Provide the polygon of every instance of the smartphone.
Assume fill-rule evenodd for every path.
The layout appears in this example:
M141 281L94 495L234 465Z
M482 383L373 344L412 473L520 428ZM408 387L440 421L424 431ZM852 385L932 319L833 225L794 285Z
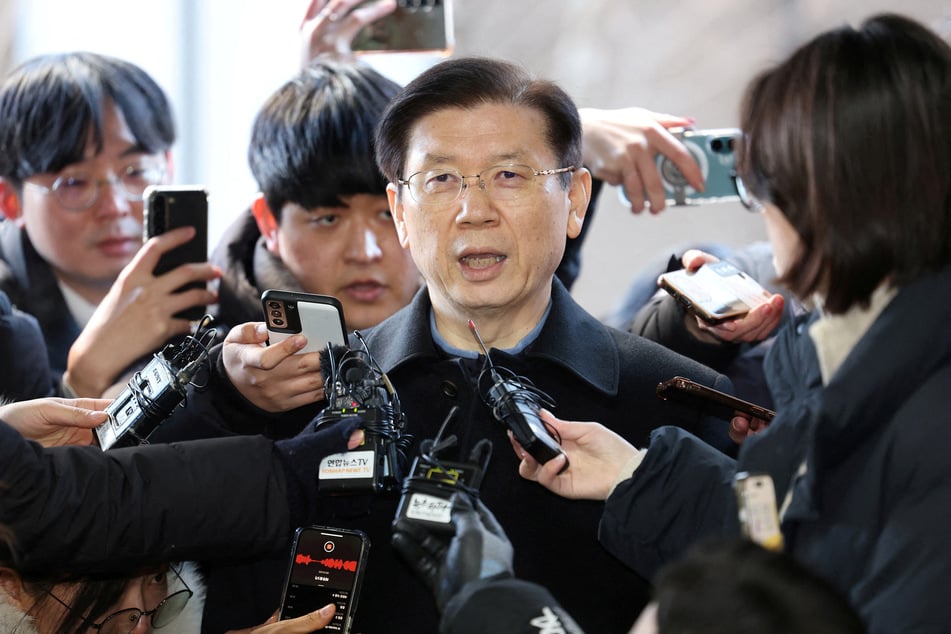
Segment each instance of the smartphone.
M434 52L448 56L452 52L454 45L454 32L451 0L398 0L398 5L395 11L367 25L355 35L351 45L352 50L361 53L386 52ZM371 0L358 6L372 4L377 0Z
M775 412L771 410L717 390L683 377L678 376L659 383L656 389L657 396L662 399L681 403L722 419L729 421L734 417L736 412L741 412L758 419L768 422L775 416Z
M771 294L751 277L726 260L704 264L693 272L684 269L663 274L658 279L659 285L689 310L709 324L714 325L746 315L752 309L768 301Z
M272 289L267 289L262 295L261 299L269 336L269 346L282 341L296 334L303 334L307 339L307 344L298 354L321 351L327 347L328 343L335 345L346 345L347 337L342 305L337 298L330 296Z
M679 138L697 162L701 170L705 186L704 191L700 192L692 188L672 161L662 154L657 154L656 161L661 179L669 200L676 205L698 204L715 202L738 201L739 199L735 183L735 144L742 134L738 128L729 128L698 130L678 128L674 128L670 131Z
M294 540L279 612L279 620L286 620L302 616L331 603L336 603L336 612L332 621L321 631L350 633L356 609L370 545L369 537L361 531L319 526L310 526L297 529Z
M736 474L734 480L734 489L738 505L739 520L742 532L747 538L769 550L778 551L783 550L784 540L781 530L774 483L772 477L765 473L750 473L745 471Z
M208 260L207 248L208 242L208 195L204 186L149 186L144 193L144 240L183 226L194 226L197 232L190 241L163 254L154 270L154 275L161 275L185 263L202 263ZM188 308L176 314L175 317L195 321L200 320L207 311L207 306L200 305ZM179 292L194 288L205 288L205 282L192 282L177 290Z

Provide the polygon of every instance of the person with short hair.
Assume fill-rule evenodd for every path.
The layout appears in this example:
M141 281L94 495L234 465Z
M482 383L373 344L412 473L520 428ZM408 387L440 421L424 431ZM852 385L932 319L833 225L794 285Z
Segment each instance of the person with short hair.
M462 58L439 63L411 82L388 104L379 124L375 144L400 242L410 252L426 283L410 304L363 334L369 351L397 392L413 442L405 448L406 470L421 441L434 437L454 406L460 414L446 426L458 441L446 459L466 461L476 442L487 438L495 447L480 493L506 527L515 547L515 567L524 578L547 584L583 626L594 631L616 631L629 626L648 597L645 581L605 554L595 539L600 509L535 492L515 475L516 460L509 454L506 430L483 400L484 382L479 378L487 360L467 322L472 319L494 363L525 378L554 399L557 411L610 420L612 428L632 440L646 437L661 421L681 424L724 446L732 446L722 423L656 397L657 382L680 374L729 392L729 380L652 342L607 328L577 305L555 276L567 239L581 231L592 180L581 164L582 131L577 109L567 93L551 82L536 80L514 64L483 58ZM321 503L319 523L366 530L373 544L354 629L363 631L416 632L436 630L438 616L428 597L389 545L390 528L399 500L398 490L377 494L327 496ZM274 432L313 415L316 408L304 408L270 419L232 399L217 397L221 407L207 417L237 431L266 422ZM217 627L227 629L232 615L218 610ZM249 611L266 609L245 592ZM281 569L276 564L271 574L276 597ZM218 374L210 392L223 393ZM196 393L191 405L208 397Z
M186 282L212 280L218 272L208 264L181 266L159 277L152 275L158 256L193 237L194 229L180 229L143 246L143 193L148 186L171 182L171 150L176 135L170 103L159 86L142 68L123 60L95 53L75 52L35 57L16 68L0 87L0 209L5 219L0 225L0 286L17 308L36 317L43 333L55 382L65 373L62 392L98 398L132 365L171 338L189 332L190 322L173 316L187 306L213 304L216 296L203 288L175 294Z
M570 464L561 476L559 459L541 467L522 451L521 474L564 496L606 501L599 536L606 548L647 577L703 535L736 534L741 526L733 483L739 473L755 474L774 491L779 532L759 535L767 544L778 545L845 594L871 632L932 632L945 630L951 617L945 592L951 573L951 473L945 449L951 442L951 423L944 403L951 386L951 201L951 45L922 24L900 15L880 13L860 23L823 32L750 82L741 109L742 142L737 169L748 193L745 203L763 214L780 281L799 299L812 299L817 308L807 322L781 330L765 363L771 389L784 399L769 427L744 441L736 461L716 453L683 430L666 427L653 432L649 444L631 444L603 426L546 419L562 436Z

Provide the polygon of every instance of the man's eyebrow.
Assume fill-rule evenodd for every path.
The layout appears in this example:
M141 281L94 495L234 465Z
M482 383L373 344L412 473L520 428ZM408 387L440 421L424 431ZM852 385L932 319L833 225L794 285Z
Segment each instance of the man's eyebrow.
M149 151L140 143L131 144L131 145L119 154L120 157L124 157L136 154L152 154L154 153Z
M489 162L493 165L509 162L513 162L521 160L525 160L526 152L519 150L501 153L492 155ZM444 154L427 153L423 157L423 165L438 164L451 164L455 162L456 157Z

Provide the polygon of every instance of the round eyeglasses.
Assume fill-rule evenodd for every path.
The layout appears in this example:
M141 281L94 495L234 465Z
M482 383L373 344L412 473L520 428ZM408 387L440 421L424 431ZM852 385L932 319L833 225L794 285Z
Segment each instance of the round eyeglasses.
M488 168L477 174L467 176L452 168L442 168L416 172L404 180L398 179L398 184L407 186L412 198L422 206L433 207L449 204L460 198L468 187L468 179L477 178L478 186L491 200L503 202L512 201L532 192L536 177L574 172L575 166L544 170L537 170L527 165L515 164L500 164Z
M98 201L103 185L108 184L129 201L140 202L147 187L160 184L165 177L165 168L160 162L153 160L139 160L123 166L105 179L97 179L92 173L81 170L70 171L61 175L49 186L28 182L24 184L54 197L64 208L72 210L84 210L90 208Z
M138 608L128 608L114 612L98 623L88 623L86 626L103 634L130 634L136 628L143 617L150 617L152 629L160 629L170 624L174 619L180 615L193 595L192 591L174 568L169 568L185 587L167 596L151 610L142 610ZM47 589L47 594L59 603L68 609L72 607Z

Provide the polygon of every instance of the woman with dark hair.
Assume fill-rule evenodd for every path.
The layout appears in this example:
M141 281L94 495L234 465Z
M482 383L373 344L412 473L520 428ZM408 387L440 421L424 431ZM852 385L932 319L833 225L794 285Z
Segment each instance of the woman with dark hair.
M947 458L951 428L945 400L951 389L951 178L951 46L919 23L896 15L878 15L856 28L844 27L823 33L753 81L744 100L741 122L745 135L738 162L740 192L748 206L762 210L781 282L816 307L811 317L783 330L767 358L767 374L779 413L767 430L745 439L737 462L718 454L681 430L669 427L654 431L648 449L640 451L600 426L549 420L562 438L571 466L560 476L561 459L540 467L525 453L520 473L567 497L607 500L599 534L603 545L646 576L703 535L737 532L741 525L733 483L742 472L765 475L774 489L779 532L771 539L846 594L872 632L946 631L951 615L946 591L951 574L951 465Z

